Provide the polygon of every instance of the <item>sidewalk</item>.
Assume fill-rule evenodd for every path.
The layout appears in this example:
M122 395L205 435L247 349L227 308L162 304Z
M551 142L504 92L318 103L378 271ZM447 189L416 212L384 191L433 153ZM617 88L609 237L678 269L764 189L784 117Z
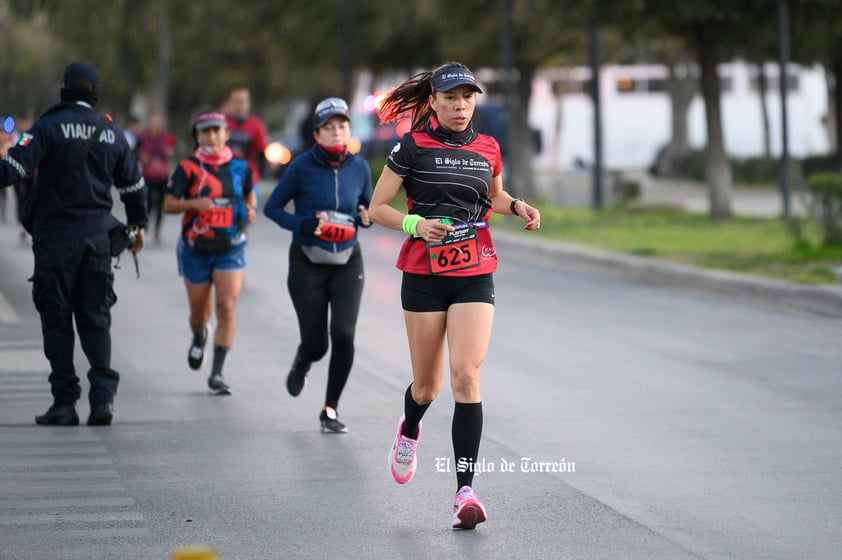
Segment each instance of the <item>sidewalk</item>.
M708 191L706 183L679 179L666 179L652 176L644 170L625 170L619 175L623 180L635 182L640 186L640 203L649 206L663 206L680 208L693 212L706 213L709 209ZM590 206L592 198L592 176L587 172L556 173L536 170L536 182L539 192L554 203L577 207ZM733 190L732 209L736 216L775 217L783 215L782 195L777 185L771 188L754 186L750 187L736 185ZM616 198L613 187L619 177L616 173L607 173L603 187L603 198L606 204L611 204ZM790 206L793 215L806 215L806 210L796 185L791 185Z
M571 243L530 238L521 234L498 231L494 235L497 242L515 245L519 252L535 255L542 259L577 263L609 270L632 280L649 284L686 288L747 299L834 317L842 317L842 286L828 285L809 285L773 280L747 274L708 269L664 261L656 258L621 254ZM703 183L653 177L644 171L623 171L623 179L639 182L641 189L640 201L643 205L679 207L689 211L707 213L709 208L707 186ZM555 203L575 207L587 207L591 205L591 175L587 173L568 173L561 176L546 172L535 172L540 191L549 200ZM737 216L770 217L782 216L782 195L776 189L757 187L734 187L732 210ZM793 186L790 202L793 215L805 215L806 210L798 190ZM606 177L604 200L607 205L613 202L612 177Z
M803 311L819 315L842 318L842 286L800 284L774 280L752 275L697 267L665 261L656 258L621 254L567 242L541 239L526 233L514 233L498 229L494 233L494 239L499 251L511 251L515 254L533 256L540 262L549 263L556 262L568 265L574 264L606 270L630 281L655 286L665 286L686 290L692 290Z
M644 172L623 173L626 178L639 182L642 193L641 202L645 205L664 205L680 207L691 212L707 213L709 209L709 197L707 185L701 182L653 177ZM783 215L783 198L778 186L772 188L755 186L751 187L735 186L733 193L732 206L733 215L759 217L778 217ZM806 209L795 186L791 186L790 197L790 208L793 215L800 216L806 214Z

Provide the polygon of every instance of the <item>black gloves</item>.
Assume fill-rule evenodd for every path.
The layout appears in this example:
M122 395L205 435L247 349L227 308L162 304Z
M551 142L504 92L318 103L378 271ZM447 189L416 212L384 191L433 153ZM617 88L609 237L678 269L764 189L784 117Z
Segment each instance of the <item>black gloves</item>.
M304 218L301 223L299 227L299 232L304 235L312 236L317 228L319 224L319 218L314 216L312 217Z

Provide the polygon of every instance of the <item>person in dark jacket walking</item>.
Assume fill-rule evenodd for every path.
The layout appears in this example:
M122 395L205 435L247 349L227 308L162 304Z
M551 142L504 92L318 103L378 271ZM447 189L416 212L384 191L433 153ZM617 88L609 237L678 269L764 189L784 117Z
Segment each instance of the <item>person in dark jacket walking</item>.
M0 185L16 184L37 169L36 189L39 193L32 231L34 259L33 300L41 318L44 352L51 365L50 383L54 402L45 414L36 417L36 423L42 425L76 425L80 422L74 405L82 393L74 365L74 318L83 351L91 364L88 374L90 411L87 425L110 425L113 415L113 403L120 375L111 368L111 308L117 299L113 289L112 256L112 232L125 228L112 214L111 187L116 187L125 206L128 222L137 233L129 250L136 254L144 248L147 218L145 185L132 152L121 130L96 110L100 89L98 70L90 63L76 62L66 66L61 91L61 102L48 110L0 161Z
M292 396L298 396L304 387L311 364L324 356L331 345L325 405L320 415L321 428L324 433L345 433L348 429L338 418L338 403L353 364L355 330L364 282L363 258L357 239L357 228L371 226L367 210L372 194L370 168L365 160L349 152L350 129L349 106L341 98L327 98L317 105L313 118L315 147L293 160L264 206L265 215L293 234L289 252L288 288L298 319L301 340L287 379L287 389ZM290 200L294 201L294 215L284 209Z

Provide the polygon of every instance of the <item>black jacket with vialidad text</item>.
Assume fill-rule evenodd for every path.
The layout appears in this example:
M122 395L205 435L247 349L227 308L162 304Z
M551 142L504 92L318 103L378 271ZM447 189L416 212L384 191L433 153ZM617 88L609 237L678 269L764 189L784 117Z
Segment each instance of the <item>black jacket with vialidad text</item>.
M62 102L49 109L0 161L0 187L15 184L37 169L37 181L42 191L41 200L35 214L34 236L38 239L79 238L107 231L119 223L111 213L112 207L111 187L115 186L126 208L127 223L145 227L147 222L146 189L136 161L121 129L108 120L83 162L76 159L100 121L100 113L85 102Z

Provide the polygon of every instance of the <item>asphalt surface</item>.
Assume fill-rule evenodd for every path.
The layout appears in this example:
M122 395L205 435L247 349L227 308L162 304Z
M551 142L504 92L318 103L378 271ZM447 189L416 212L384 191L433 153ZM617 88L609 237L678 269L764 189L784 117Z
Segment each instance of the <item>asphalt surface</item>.
M0 225L0 543L0 559L109 558L166 559L178 545L210 544L222 559L447 557L490 558L747 559L838 558L842 543L842 487L838 481L842 455L842 381L839 376L839 291L832 289L803 290L794 286L665 265L495 233L502 264L495 278L497 299L493 344L483 368L484 437L480 453L486 471L476 475L475 488L488 509L489 521L468 533L448 528L455 478L449 435L453 403L446 385L425 418L416 478L404 488L392 482L385 461L410 375L399 300L399 275L393 265L402 236L374 228L362 234L367 275L354 369L339 410L351 433L321 435L317 421L325 386L326 359L314 366L303 395L293 400L283 385L297 342L295 319L285 287L288 235L264 220L252 229L246 283L238 307L237 337L225 370L234 392L230 397L210 396L205 385L208 367L197 373L187 369L187 302L175 268L176 220L168 219L162 247L151 247L141 255L140 281L127 258L116 272L119 301L114 312L114 365L122 374L113 427L46 428L34 426L33 416L49 406L48 366L40 349L39 324L29 297L30 248L19 243L14 226ZM88 365L77 348L77 370L83 375ZM88 412L84 397L78 408L83 421Z

